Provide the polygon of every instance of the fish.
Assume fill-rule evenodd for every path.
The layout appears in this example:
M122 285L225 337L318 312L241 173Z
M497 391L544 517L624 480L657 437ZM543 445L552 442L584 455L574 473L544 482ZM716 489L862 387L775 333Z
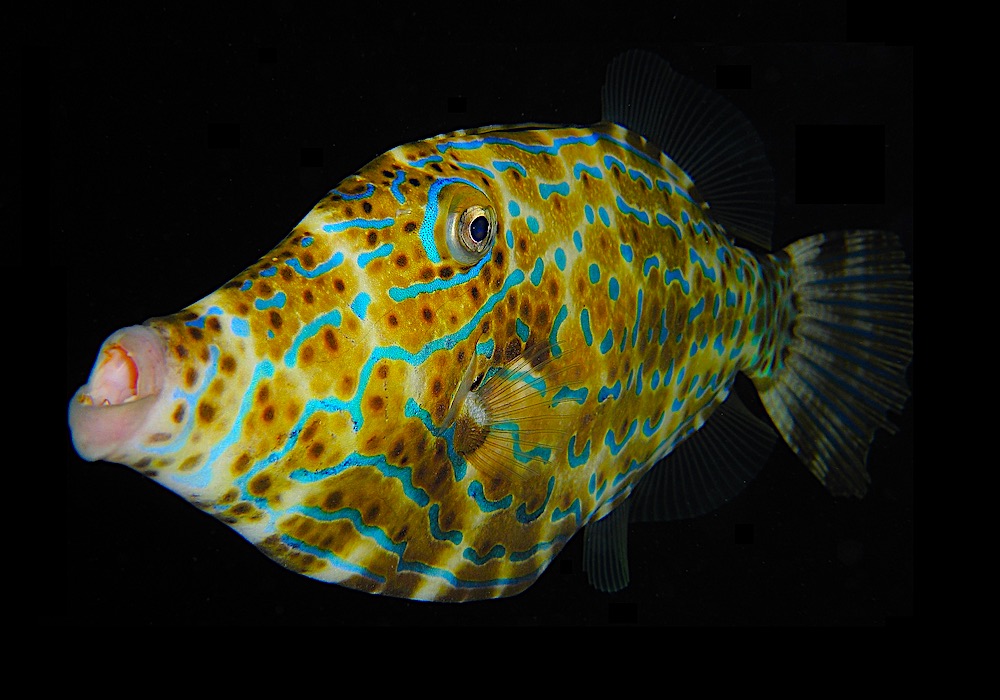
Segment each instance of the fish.
M767 248L766 193L743 219L726 217L724 192L717 197L661 130L643 119L650 103L632 99L643 80L676 85L677 75L650 57L631 53L611 67L602 123L585 128L532 124L454 132L392 150L343 181L269 254L215 293L177 314L118 331L105 342L88 382L70 403L70 426L81 457L126 463L220 519L289 569L361 590L423 600L469 600L517 594L532 584L576 532L583 528L589 573L601 590L618 590L627 582L624 530L630 518L672 519L705 513L736 495L766 456L770 430L741 406L731 391L737 372L750 376L780 434L835 495L864 495L864 457L876 427L892 430L882 415L905 401L903 373L910 358L911 284L894 238L879 232L823 233L768 256L735 246L730 233ZM713 463L703 448L729 442L728 464ZM858 367L871 372L862 385L850 382ZM851 356L850 373L829 356ZM759 145L743 134L744 154ZM831 319L824 304L846 312ZM750 178L767 180L763 165Z

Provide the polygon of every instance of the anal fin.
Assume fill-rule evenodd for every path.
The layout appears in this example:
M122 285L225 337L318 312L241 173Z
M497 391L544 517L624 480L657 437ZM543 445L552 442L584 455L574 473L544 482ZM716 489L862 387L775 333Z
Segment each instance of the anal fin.
M734 391L700 428L645 475L632 494L632 519L636 521L666 521L693 517L713 511L739 494L759 472L769 457L777 437L770 425L749 411Z

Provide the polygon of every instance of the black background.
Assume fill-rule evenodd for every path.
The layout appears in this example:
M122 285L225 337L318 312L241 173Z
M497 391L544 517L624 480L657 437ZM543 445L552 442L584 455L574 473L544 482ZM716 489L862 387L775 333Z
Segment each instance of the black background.
M913 47L818 42L741 44L659 44L591 40L561 44L454 42L432 48L397 22L393 40L360 44L220 43L212 47L175 38L155 46L97 44L46 49L44 74L48 76L48 221L51 264L65 267L67 370L62 406L86 379L101 341L117 328L177 310L211 292L275 245L330 188L370 159L396 145L457 128L529 121L585 124L600 120L600 89L606 64L619 51L637 46L661 53L680 71L710 86L749 79L749 86L721 90L744 111L764 139L779 189L775 239L778 246L814 232L844 228L882 228L900 233L912 263ZM515 598L459 605L432 604L373 596L307 579L276 566L236 533L156 484L120 465L83 462L74 452L65 426L61 434L66 455L64 548L49 578L56 602L47 618L85 623L330 624L880 624L905 621L913 614L913 399L909 401L896 436L879 435L869 457L872 487L862 502L832 499L782 444L752 486L724 509L693 521L632 526L630 538L631 586L611 597L591 590L581 569L582 536L573 539L536 584ZM796 139L816 134L806 125L884 126L884 157L863 148L824 168ZM885 191L872 203L869 188L840 187L857 170L860 182L872 182L872 168ZM798 186L831 193L829 203L797 200Z

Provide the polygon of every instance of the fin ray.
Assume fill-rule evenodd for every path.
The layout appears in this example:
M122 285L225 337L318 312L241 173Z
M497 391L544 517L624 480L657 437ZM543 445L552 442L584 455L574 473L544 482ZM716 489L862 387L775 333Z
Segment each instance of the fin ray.
M660 57L643 51L629 51L616 58L609 66L602 94L602 118L625 127L659 146L693 181L701 195L711 208L713 218L731 233L770 251L775 205L773 177L762 142L747 118L725 98L675 71Z
M878 231L852 231L815 235L784 248L791 264L793 305L797 313L781 366L772 376L752 376L765 408L784 439L832 494L863 497L871 481L865 465L870 445L878 427L892 434L896 430L887 413L902 410L909 393L904 374L912 356L912 281L896 236Z

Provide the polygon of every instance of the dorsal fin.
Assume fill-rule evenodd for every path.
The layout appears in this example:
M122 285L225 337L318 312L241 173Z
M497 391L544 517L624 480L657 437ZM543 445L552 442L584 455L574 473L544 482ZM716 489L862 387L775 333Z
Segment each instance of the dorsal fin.
M616 58L609 66L602 94L602 119L621 125L654 143L687 173L710 208L713 219L726 228L728 233L770 250L775 204L773 177L766 158L764 146L749 120L725 98L675 71L660 57L643 51L629 51Z

